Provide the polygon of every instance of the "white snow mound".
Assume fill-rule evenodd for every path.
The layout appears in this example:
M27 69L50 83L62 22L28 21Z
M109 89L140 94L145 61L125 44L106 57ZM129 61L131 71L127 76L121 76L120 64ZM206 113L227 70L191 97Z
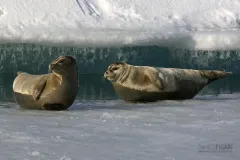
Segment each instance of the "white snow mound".
M182 1L176 0L152 0L148 1L144 0L59 0L55 1L43 0L33 0L29 1L23 0L0 0L0 43L17 43L22 42L26 43L53 44L79 46L112 46L135 45L156 45L172 47L179 47L191 49L222 50L239 49L240 35L239 29L240 21L240 0L186 0Z

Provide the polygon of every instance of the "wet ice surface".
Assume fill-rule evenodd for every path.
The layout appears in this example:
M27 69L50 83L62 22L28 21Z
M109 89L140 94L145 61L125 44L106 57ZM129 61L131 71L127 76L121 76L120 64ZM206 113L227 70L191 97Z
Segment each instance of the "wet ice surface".
M7 159L9 160L22 159L36 160L41 159L75 160L79 159L84 160L100 160L104 159L113 160L117 159L146 160L183 160L192 159L196 160L200 159L219 160L237 160L240 155L239 151L240 145L240 109L239 105L240 101L240 94L224 94L217 96L197 96L194 100L178 101L168 101L146 104L126 104L120 100L112 100L108 101L100 100L91 101L85 100L77 100L71 108L67 111L54 112L46 111L37 111L25 110L17 108L15 103L2 103L0 109L0 159ZM232 152L198 152L198 146L204 144L233 144Z

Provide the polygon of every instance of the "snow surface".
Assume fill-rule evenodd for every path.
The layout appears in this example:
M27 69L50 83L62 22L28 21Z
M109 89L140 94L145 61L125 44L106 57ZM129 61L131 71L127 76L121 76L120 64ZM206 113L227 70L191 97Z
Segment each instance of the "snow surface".
M240 155L239 151L240 143L240 110L239 106L240 100L240 93L222 94L218 96L198 96L192 100L180 101L165 101L156 103L142 104L126 104L119 100L106 101L102 100L87 101L78 99L68 111L53 112L47 111L35 111L19 109L15 103L1 102L0 107L0 159L17 160L15 159L30 160L90 160L121 160L125 159L134 160L186 160L190 159L199 160L239 160ZM198 152L198 145L203 145L205 144L232 144L232 152Z
M151 45L153 44L172 47L182 47L192 49L227 50L230 49L239 49L240 35L239 29L240 23L240 0L149 0L72 0L40 0L0 0L0 43L11 42L11 43L30 42L45 44L71 45L78 46L111 46L134 45Z

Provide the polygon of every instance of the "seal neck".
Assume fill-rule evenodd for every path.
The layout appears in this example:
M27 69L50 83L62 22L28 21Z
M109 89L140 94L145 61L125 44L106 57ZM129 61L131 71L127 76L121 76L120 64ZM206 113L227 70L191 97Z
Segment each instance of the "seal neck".
M131 66L129 65L125 65L123 71L120 75L117 81L119 83L123 83L128 77L131 72Z
M61 80L62 78L63 83L66 82L75 86L77 86L78 89L79 87L79 83L78 74L78 70L77 68L73 70L70 71L72 72L67 72L63 74L65 75L60 75L56 74L56 76L60 78Z

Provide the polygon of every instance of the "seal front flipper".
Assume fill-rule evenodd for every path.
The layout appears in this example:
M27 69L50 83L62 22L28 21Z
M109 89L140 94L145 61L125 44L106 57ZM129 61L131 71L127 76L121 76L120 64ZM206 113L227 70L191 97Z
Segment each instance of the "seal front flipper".
M44 104L43 107L44 110L50 110L59 111L65 109L64 105L62 104Z
M42 80L41 82L40 80L40 83L36 85L34 89L33 90L33 99L35 100L39 100L40 96L44 89L46 85L47 81L46 80Z

